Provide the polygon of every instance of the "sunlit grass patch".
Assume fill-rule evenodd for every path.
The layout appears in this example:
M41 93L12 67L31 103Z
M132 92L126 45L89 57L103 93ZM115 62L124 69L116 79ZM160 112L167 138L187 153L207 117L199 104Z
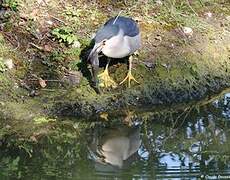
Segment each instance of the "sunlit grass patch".
M34 123L37 124L41 124L51 122L55 122L56 120L57 119L53 119L45 117L35 117L34 119Z

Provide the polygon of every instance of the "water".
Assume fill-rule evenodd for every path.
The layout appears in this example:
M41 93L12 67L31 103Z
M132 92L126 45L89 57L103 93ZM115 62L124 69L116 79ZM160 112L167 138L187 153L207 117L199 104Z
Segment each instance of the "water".
M157 113L150 118L144 118L144 114L133 116L134 122L128 126L118 121L108 120L112 122L95 122L88 126L87 123L83 123L85 128L78 132L78 138L71 137L71 133L65 132L60 128L59 134L43 138L39 144L33 147L33 152L29 152L30 147L25 146L24 149L28 148L27 153L21 151L11 150L2 150L0 157L0 179L13 179L17 178L26 179L219 179L230 179L230 92L219 99L202 106L193 105L176 113L165 113L165 111ZM75 125L80 126L81 123Z

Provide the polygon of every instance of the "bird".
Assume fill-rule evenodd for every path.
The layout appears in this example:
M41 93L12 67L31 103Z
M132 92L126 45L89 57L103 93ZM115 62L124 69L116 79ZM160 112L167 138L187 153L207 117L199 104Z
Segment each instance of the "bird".
M140 128L139 126L135 126L127 128L126 126L122 126L120 127L116 127L105 129L107 130L103 132L103 136L99 135L97 130L96 130L91 144L89 144L89 151L91 156L96 163L95 166L103 168L104 172L106 170L105 166L112 165L114 170L114 168L118 167L119 169L126 165L126 163L132 162L127 160L132 160L132 157L138 156L137 152L141 145Z
M103 87L111 87L116 88L117 84L109 75L108 69L109 65L111 59L115 60L119 58L123 58L129 56L129 67L127 75L124 80L119 83L119 85L123 84L128 79L128 87L130 87L130 81L133 80L137 83L139 83L133 76L131 72L132 68L132 64L133 56L141 46L141 39L140 30L138 24L138 22L133 19L129 17L122 16L118 16L110 18L102 27L98 29L93 39L95 43L90 53L89 52L88 60L91 64L92 68L93 81L98 88ZM98 75L99 67L99 53L101 53L107 57L108 57L108 61L105 68L104 72Z

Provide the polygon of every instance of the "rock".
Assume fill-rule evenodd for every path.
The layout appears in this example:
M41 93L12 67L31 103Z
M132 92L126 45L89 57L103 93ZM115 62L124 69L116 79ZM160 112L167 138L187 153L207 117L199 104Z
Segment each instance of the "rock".
M34 136L30 136L30 140L33 142L36 142L37 144L38 141L36 137Z
M151 70L156 66L156 64L154 61L153 63L151 59L150 61L142 61L142 62L145 66Z
M226 20L230 21L230 16L226 16Z
M5 103L0 101L0 106L5 106Z
M155 38L155 40L162 41L162 37L158 34Z
M77 85L79 85L82 77L82 73L78 71L69 71L62 79L61 81L68 84L72 86Z
M16 89L20 88L19 87L18 83L15 82L14 84L14 88Z
M35 90L31 90L29 94L30 97L34 97L39 95L39 92Z
M210 12L205 12L204 15L206 18L207 19L211 18L213 14Z
M80 42L76 40L76 41L73 42L72 47L75 48L80 48L81 46Z
M6 69L13 69L14 68L14 64L12 59L4 59L3 61L4 65L8 68Z
M189 27L183 27L183 31L185 35L192 36L193 34L193 29Z
M161 0L157 0L154 2L158 5L163 5L163 2Z
M166 63L165 63L160 64L167 69L168 72L172 66L170 64Z
M53 21L49 20L48 20L45 22L49 25L53 25Z
M6 129L10 129L11 127L11 126L7 124L5 127Z
M45 88L47 85L46 80L44 80L41 78L38 79L39 85L43 88Z
M37 3L40 5L42 5L47 2L44 0L37 0Z
M46 44L43 49L45 50L43 51L50 52L51 52L53 48L52 47L51 45L47 44Z

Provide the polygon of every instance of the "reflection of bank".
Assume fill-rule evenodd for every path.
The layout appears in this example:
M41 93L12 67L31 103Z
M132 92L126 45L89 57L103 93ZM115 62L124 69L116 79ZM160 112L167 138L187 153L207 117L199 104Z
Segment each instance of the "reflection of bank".
M93 141L90 145L89 147L90 151L90 156L95 163L95 166L96 170L101 171L114 171L118 170L127 166L137 158L138 156L137 152L141 144L140 133L140 128L138 127L131 127L133 128L125 127L118 127L120 128L106 129L103 134L101 133L96 132Z
M224 99L224 103L225 109L223 110L223 114L225 117L230 119L230 93L226 93L228 94L225 94Z
M224 105L229 106L230 106L230 93L226 93L228 94L225 94L224 99Z

